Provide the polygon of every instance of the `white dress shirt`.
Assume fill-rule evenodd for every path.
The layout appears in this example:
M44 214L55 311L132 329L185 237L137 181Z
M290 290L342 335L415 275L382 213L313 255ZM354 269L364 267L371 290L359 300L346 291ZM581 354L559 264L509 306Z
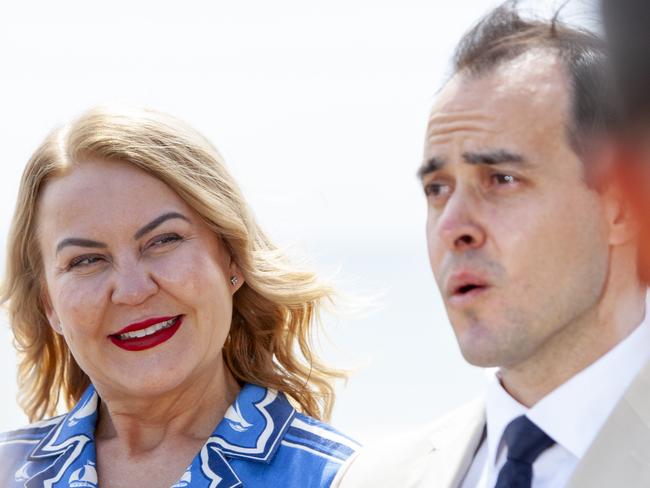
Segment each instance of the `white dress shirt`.
M553 391L529 409L512 398L501 385L496 373L490 372L486 403L487 434L478 451L462 484L461 488L494 488L499 472L507 459L507 448L502 438L507 425L518 416L525 415L557 443L542 453L533 464L533 475L532 488L562 488L567 484L575 469L616 405L641 369L650 359L650 316L645 319L629 336L598 360Z

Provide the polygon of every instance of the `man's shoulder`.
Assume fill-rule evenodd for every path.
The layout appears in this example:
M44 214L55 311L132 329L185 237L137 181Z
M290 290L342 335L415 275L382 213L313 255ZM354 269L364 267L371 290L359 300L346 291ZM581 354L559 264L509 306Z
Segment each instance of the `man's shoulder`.
M471 426L477 426L484 423L484 399L478 398L459 407L429 423L382 440L364 447L342 478L341 488L387 488L397 486L404 488L417 487L430 465L430 461L438 450L443 449L448 442L457 442L462 434Z
M611 486L642 487L650 486L650 465L647 461L647 454L650 450L650 362L647 362L628 388L611 413L582 458L567 486L574 487L607 487Z
M484 397L478 397L452 410L441 417L429 423L423 430L430 438L433 443L437 443L445 438L448 434L455 434L458 428L464 428L471 424L484 423L485 419L485 401Z

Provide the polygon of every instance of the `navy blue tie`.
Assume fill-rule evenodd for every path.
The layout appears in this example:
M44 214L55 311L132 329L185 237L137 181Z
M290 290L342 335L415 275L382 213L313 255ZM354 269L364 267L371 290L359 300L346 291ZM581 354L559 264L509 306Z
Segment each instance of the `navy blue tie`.
M541 453L555 444L553 440L525 416L515 418L507 427L503 437L507 447L507 460L499 473L495 488L531 488L533 473L532 465Z

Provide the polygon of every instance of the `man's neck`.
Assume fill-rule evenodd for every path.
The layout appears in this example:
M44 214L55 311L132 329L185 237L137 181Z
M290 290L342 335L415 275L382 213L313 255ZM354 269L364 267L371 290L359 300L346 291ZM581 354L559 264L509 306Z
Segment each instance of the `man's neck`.
M585 314L573 323L569 324L552 337L529 358L511 367L502 367L499 372L501 383L511 396L523 405L530 407L577 374L598 360L631 334L643 321L645 313L646 288L641 286L629 286L615 294L606 293L596 308Z

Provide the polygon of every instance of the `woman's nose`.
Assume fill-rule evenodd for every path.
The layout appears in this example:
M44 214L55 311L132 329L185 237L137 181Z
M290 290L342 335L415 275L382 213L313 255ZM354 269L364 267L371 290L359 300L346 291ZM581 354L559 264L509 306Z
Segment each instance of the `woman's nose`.
M114 283L111 295L112 302L116 304L131 305L139 305L158 292L159 288L149 271L140 263L136 262L125 263L125 264L115 271Z

